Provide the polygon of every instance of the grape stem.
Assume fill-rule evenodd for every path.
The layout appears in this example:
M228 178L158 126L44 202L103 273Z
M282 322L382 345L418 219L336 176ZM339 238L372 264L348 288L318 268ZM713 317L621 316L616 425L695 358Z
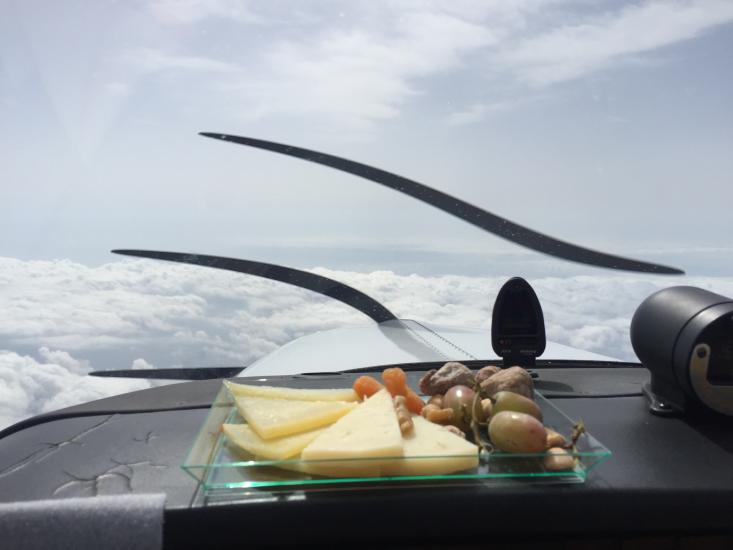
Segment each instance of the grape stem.
M479 427L480 425L478 421L474 418L472 420L470 425L473 433L474 439L481 449L483 451L491 455L494 449L492 445L486 443L480 435Z
M484 391L477 382L474 381L473 387L474 391L474 397L470 412L470 425L476 444L478 444L482 451L483 451L490 455L494 450L492 445L486 443L480 434L480 426L488 426L488 422L479 420L476 416L477 407L480 408L480 404Z
M576 423L573 428L571 435L571 443L565 446L566 449L571 449L574 456L576 465L579 463L579 459L578 455L577 442L581 435L587 431L582 420Z
M574 426L571 436L571 445L575 451L575 449L577 442L581 435L587 431L582 420L577 422Z

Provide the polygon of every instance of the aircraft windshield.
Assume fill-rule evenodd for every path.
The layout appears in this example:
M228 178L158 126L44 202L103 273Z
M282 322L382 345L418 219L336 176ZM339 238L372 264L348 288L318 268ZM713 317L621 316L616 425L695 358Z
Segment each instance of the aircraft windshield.
M124 2L9 0L0 15L0 312L0 428L35 414L160 383L143 379L103 379L86 376L93 370L247 366L300 337L321 331L370 327L345 350L341 333L323 335L322 354L360 353L360 343L388 341L397 351L420 358L391 319L410 319L412 334L446 355L439 337L480 360L470 341L483 330L490 345L491 307L501 286L513 275L530 281L543 307L547 339L555 353L590 354L634 362L628 331L632 312L647 295L666 286L690 284L733 296L733 184L733 73L729 70L733 39L733 4L726 1L464 1L250 2L242 0L159 0ZM110 254L116 248L205 254L247 260L247 274L183 263ZM686 271L684 276L604 268L564 250L568 246ZM320 153L355 161L428 187L370 178L372 168L336 169ZM310 157L235 142L221 134L259 139L315 151ZM292 286L289 272L274 281L261 277L274 269L263 264L297 268L302 285Z

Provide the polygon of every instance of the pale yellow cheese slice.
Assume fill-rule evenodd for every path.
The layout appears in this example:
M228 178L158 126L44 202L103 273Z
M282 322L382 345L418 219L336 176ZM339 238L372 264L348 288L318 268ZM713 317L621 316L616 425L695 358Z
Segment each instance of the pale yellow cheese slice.
M478 467L478 446L452 433L442 426L430 422L420 416L413 416L413 430L403 437L403 450L404 458L399 461L393 461L385 465L382 474L411 476L420 475L437 475L453 473Z
M262 459L269 460L284 460L298 455L302 450L306 446L326 429L322 428L269 440L265 440L258 436L250 426L245 424L223 424L222 428L225 435L232 445Z
M235 397L235 403L240 414L257 434L262 438L266 440L312 430L332 423L359 405L353 402L329 401L312 401L277 399L249 396Z
M302 389L241 384L225 381L224 383L231 393L235 396L250 396L280 399L304 400L313 401L358 401L358 396L351 388L341 389Z
M302 450L301 457L305 461L304 469L310 473L331 476L370 476L379 475L386 463L391 462L383 457L401 457L403 450L402 437L391 396L386 390L381 390L328 428L306 447ZM377 460L358 460L373 458Z

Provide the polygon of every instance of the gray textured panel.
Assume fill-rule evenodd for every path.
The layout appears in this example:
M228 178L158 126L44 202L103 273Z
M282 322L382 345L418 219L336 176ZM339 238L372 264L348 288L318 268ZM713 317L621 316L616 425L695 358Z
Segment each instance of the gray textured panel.
M180 467L207 413L203 408L199 410L96 416L67 419L36 425L8 436L0 441L0 501L22 501L50 498L157 492L166 493L169 507L188 506L198 485Z
M146 494L142 495L123 495L88 498L50 499L24 503L0 504L0 539L4 550L44 550L48 549L67 550L82 548L103 548L107 550L125 550L131 548L139 550L154 550L162 548L163 528L164 495Z

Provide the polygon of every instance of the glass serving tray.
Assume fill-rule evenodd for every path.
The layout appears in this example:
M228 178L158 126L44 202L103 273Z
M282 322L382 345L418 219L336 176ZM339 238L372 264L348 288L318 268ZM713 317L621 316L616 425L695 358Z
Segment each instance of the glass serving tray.
M487 480L494 483L511 482L518 479L535 483L583 483L590 471L611 456L611 451L589 433L584 433L577 442L577 452L571 453L577 459L575 469L567 471L548 471L543 465L544 453L528 454L514 454L497 451L480 453L478 467L451 474L425 475L325 477L296 471L305 464L316 464L328 461L306 461L300 459L278 460L259 460L243 451L229 446L227 439L221 431L222 423L243 423L227 389L222 386L182 467L188 474L201 483L206 493L257 488L296 488L310 486L364 483L420 483L444 480ZM575 423L539 393L535 391L535 399L542 410L546 426L568 437ZM348 469L349 462L358 462L362 467L372 461L375 465L405 461L405 457L377 457L379 458L329 461ZM410 457L410 460L445 460L451 457L439 456Z

